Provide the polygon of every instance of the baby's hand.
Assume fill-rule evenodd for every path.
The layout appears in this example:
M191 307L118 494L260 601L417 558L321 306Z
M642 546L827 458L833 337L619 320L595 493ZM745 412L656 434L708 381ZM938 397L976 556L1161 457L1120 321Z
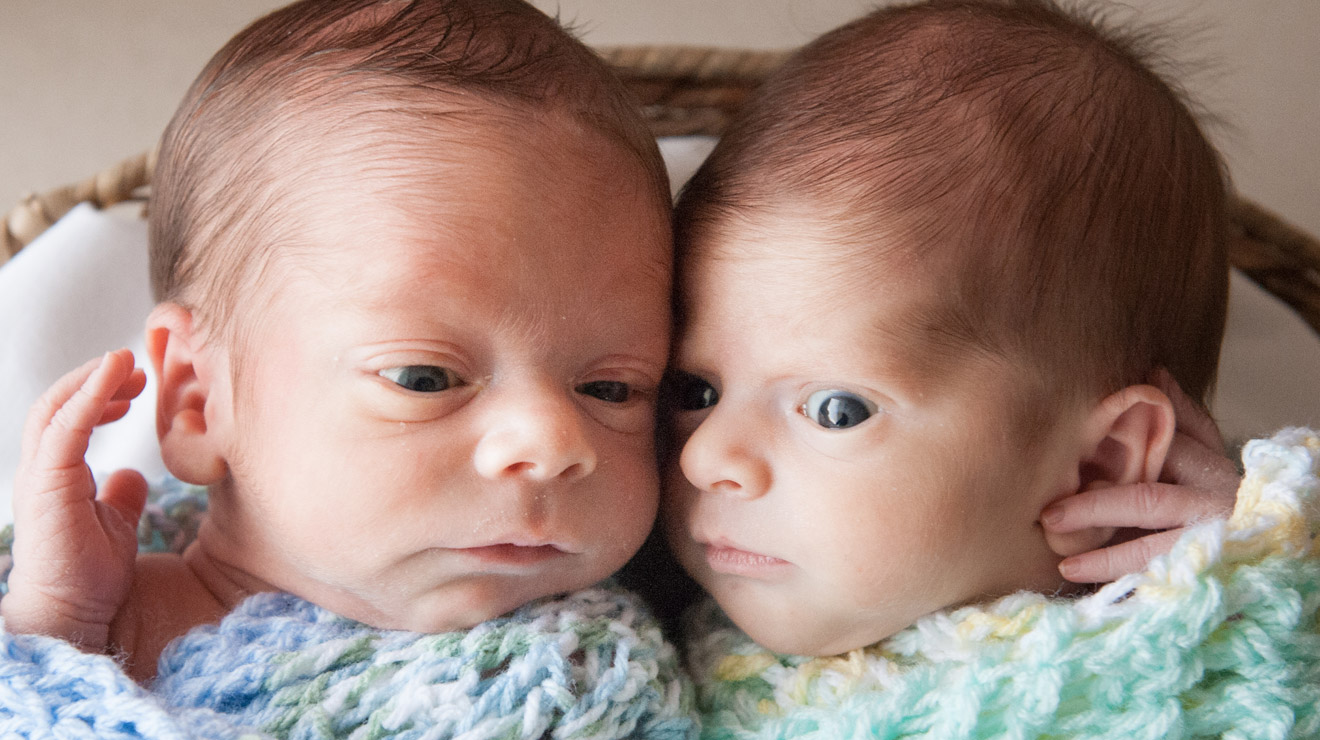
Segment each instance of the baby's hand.
M146 498L147 486L140 473L122 469L104 482L99 491L84 458L93 428L122 418L146 384L145 372L135 368L131 351L118 350L88 363L57 381L31 409L24 430L22 453L13 496L15 524L10 592L0 604L7 630L13 633L39 633L63 638L95 652L106 648L110 623L129 594L137 547L136 529Z
M1178 425L1158 482L1133 484L1077 493L1049 507L1042 515L1041 524L1051 532L1066 533L1094 527L1123 527L1107 547L1065 558L1059 565L1061 574L1070 581L1082 583L1107 582L1145 567L1152 557L1169 551L1186 526L1230 514L1241 478L1231 460L1225 455L1223 440L1213 420L1183 393L1171 376L1161 368L1151 380L1171 399Z

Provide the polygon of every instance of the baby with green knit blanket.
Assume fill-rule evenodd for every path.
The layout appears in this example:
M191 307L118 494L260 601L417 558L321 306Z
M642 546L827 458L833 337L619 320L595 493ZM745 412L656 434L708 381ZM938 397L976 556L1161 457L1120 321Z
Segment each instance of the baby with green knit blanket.
M826 35L795 55L749 102L676 203L679 329L673 354L675 455L668 465L662 518L679 563L715 599L691 615L684 638L707 737L1063 737L1316 736L1320 657L1315 625L1320 598L1314 554L1316 439L1307 433L1280 438L1248 481L1271 495L1243 503L1231 523L1183 530L1183 523L1226 513L1237 481L1212 425L1196 413L1213 384L1226 307L1226 188L1220 160L1175 90L1150 70L1135 40L1041 1L938 0L883 9ZM1082 583L1109 580L1173 545L1172 554L1090 596Z
M659 150L632 98L602 60L540 11L517 0L304 0L254 22L216 54L189 90L162 139L149 210L153 290L159 303L147 321L147 354L157 382L157 422L163 461L177 479L208 488L208 509L193 543L181 554L137 554L135 532L148 487L140 474L123 470L96 484L82 459L93 427L121 417L146 382L128 350L111 352L62 378L37 404L29 419L15 496L14 562L3 607L6 687L33 687L33 697L115 697L57 704L33 723L88 704L150 706L92 726L91 735L146 733L155 704L121 680L104 652L175 705L233 713L245 728L280 734L479 736L683 737L694 731L689 696L672 651L639 601L602 582L631 558L651 530L660 492L654 449L655 400L667 359L671 285L670 193ZM51 643L17 638L25 633L56 636L83 648L84 658ZM6 703L0 719L18 717L32 701Z

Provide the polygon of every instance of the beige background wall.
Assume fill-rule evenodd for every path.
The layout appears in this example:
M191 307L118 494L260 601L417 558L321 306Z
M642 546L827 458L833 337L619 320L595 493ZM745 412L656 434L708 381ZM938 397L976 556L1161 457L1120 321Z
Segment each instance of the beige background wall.
M0 0L0 209L6 209L25 192L44 190L81 179L120 159L150 148L185 88L213 51L252 18L284 3L279 0ZM1119 19L1164 23L1173 30L1172 57L1183 62L1185 83L1221 123L1211 128L1240 190L1314 233L1320 234L1320 136L1315 127L1320 111L1320 0L1131 0L1111 7ZM790 48L865 11L872 4L856 0L535 0L536 5L573 23L592 44L698 44L758 48ZM1236 339L1237 354L1225 354L1222 386L1262 390L1262 397L1238 394L1241 400L1217 405L1231 429L1256 432L1286 423L1320 423L1320 371L1320 349L1285 350L1286 358L1261 361L1261 351ZM1251 318L1238 320L1237 335L1266 339ZM1288 388L1287 393L1264 397L1271 388ZM1310 365L1291 362L1306 353Z

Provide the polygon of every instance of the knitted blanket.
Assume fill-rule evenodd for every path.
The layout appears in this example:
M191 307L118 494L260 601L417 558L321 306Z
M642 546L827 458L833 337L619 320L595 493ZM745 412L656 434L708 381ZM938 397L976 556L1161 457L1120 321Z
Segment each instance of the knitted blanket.
M0 737L65 738L448 738L512 740L516 738L650 738L672 740L696 736L690 687L679 669L676 656L639 600L616 587L608 585L539 601L467 631L430 635L373 629L286 594L262 594L249 598L217 626L198 627L172 643L161 658L158 676L150 692L138 686L107 656L84 654L61 640L0 632Z
M1190 528L1168 555L1155 559L1143 573L1131 575L1079 600L1020 593L991 603L934 614L881 643L834 658L807 658L773 654L755 645L708 602L692 614L687 658L697 684L704 738L728 738L1280 738L1320 738L1320 555L1313 547L1320 515L1320 436L1307 430L1285 430L1270 440L1251 441L1243 450L1246 473L1232 518Z

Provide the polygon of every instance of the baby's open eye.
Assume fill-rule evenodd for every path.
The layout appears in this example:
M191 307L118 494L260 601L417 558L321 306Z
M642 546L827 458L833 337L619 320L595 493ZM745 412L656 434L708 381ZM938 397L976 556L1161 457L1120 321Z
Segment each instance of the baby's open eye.
M408 365L379 370L379 375L410 391L425 393L435 393L463 385L465 384L453 371L442 367L426 365Z
M670 406L679 410L690 411L700 410L712 407L719 401L719 393L710 383L696 375L680 371L673 371L666 379L666 395Z
M811 394L801 408L801 412L815 423L827 429L845 429L858 425L876 413L876 406L868 400L850 392L834 389L817 391Z
M621 381L594 381L577 385L574 390L579 393L610 403L620 404L625 403L634 397L633 390L629 384Z

